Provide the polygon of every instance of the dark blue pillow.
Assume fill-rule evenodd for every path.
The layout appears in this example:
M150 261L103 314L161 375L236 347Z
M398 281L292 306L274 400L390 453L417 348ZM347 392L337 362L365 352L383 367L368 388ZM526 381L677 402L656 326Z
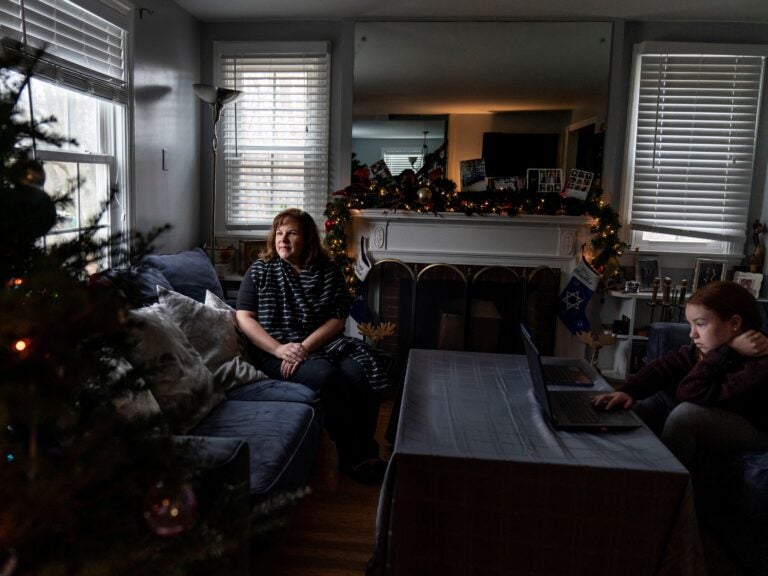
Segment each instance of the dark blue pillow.
M141 265L126 269L110 269L93 277L102 277L119 286L125 296L131 308L148 306L158 302L157 285L172 291L171 285L159 269L146 265Z
M220 298L224 298L223 290L213 266L207 254L200 247L192 250L163 255L154 254L146 256L142 259L142 263L158 269L171 285L171 289L177 292L201 302L205 302L205 293L207 289Z

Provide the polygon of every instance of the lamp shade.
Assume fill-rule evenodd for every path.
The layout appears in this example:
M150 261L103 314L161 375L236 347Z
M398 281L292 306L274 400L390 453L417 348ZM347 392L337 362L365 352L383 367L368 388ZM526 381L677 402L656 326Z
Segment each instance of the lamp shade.
M235 102L243 97L244 92L237 90L212 86L207 84L193 84L194 93L202 100L211 104L221 106Z

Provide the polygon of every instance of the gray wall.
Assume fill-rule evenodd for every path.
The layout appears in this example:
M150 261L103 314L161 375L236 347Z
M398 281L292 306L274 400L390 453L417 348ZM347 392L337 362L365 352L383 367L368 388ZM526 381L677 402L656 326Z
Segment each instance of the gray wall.
M134 24L134 148L135 162L132 212L134 229L145 232L154 227L170 223L174 228L157 242L158 252L170 252L191 248L204 240L200 224L201 210L201 181L201 104L194 94L192 84L200 81L200 64L201 44L199 23L171 0L146 0L140 6L153 10L153 14L145 13L140 19L137 9ZM162 149L167 149L167 171L162 168Z
M213 41L282 40L329 40L332 44L332 112L330 191L341 188L349 183L349 161L352 149L351 137L354 48L354 23L350 21L320 21L230 22L201 25L170 0L149 0L143 5L156 11L135 21L135 85L136 89L135 144L136 156L134 214L136 227L143 230L170 221L176 228L167 238L163 249L183 249L205 240L209 232L210 137L209 112L196 99L191 89L193 82L211 82ZM603 185L615 205L619 206L625 146L629 82L633 44L643 41L676 41L768 44L768 24L723 24L616 21L614 29ZM756 193L749 219L768 218L768 105L764 104L761 131L763 143L756 164ZM169 150L170 169L165 173L160 166L162 147Z

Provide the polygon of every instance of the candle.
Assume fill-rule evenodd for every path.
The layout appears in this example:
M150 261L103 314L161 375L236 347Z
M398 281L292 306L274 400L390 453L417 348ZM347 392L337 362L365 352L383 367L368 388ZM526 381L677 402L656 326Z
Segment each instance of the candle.
M655 277L652 282L652 289L651 304L656 306L658 297L659 279L658 277Z
M663 292L662 301L664 305L670 305L670 292L671 278L665 276L664 280L664 284L662 290Z
M685 298L687 289L687 279L683 279L681 282L680 289L679 304L680 306L684 306L685 302Z

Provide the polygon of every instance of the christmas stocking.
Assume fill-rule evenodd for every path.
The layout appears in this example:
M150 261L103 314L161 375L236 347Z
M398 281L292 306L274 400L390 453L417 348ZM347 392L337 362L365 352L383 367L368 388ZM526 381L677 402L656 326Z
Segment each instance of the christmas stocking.
M572 334L589 331L590 324L585 314L586 307L599 283L600 275L583 259L573 272L568 284L560 296L558 307L558 316Z

